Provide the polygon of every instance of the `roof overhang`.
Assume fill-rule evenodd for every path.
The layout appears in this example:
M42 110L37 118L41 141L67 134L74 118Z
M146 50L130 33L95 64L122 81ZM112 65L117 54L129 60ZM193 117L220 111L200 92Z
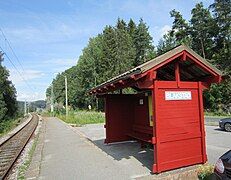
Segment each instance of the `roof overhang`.
M151 87L152 83L148 83L157 78L157 71L165 67L169 64L176 60L178 60L182 63L182 67L185 77L189 77L190 71L198 75L196 80L204 82L208 84L215 83L219 83L222 78L222 72L199 55L191 49L184 45L180 45L164 54L157 57L145 63L130 70L111 79L97 86L89 91L89 94L103 94L120 89L128 87L132 87L136 88L140 86L145 89ZM192 62L191 64L185 65L187 60L187 62ZM142 82L146 81L145 85L142 85ZM192 78L191 81L195 81ZM169 66L170 70L172 68ZM161 73L164 74L166 73Z

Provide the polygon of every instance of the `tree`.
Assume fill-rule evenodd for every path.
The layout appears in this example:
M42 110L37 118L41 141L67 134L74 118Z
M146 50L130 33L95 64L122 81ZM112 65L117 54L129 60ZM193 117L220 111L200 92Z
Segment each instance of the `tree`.
M172 30L170 35L173 37L175 37L178 44L182 44L183 43L189 46L191 46L191 38L189 34L189 32L190 28L188 23L187 22L179 12L174 9L170 13L171 17L174 18L173 24L172 26Z
M231 1L229 0L215 0L213 4L209 6L211 10L212 10L214 18L216 22L218 29L214 38L216 42L216 47L214 53L213 58L216 59L221 68L225 70L226 72L227 73L231 75L231 69L230 65L231 59L230 53L231 55Z
M0 122L5 118L7 111L6 104L4 99L3 94L4 93L0 92Z
M192 16L190 22L191 24L190 31L192 39L192 48L199 54L203 57L206 58L211 59L212 57L214 47L213 38L215 34L215 29L217 28L215 22L210 13L208 9L203 6L202 2L197 4L196 4L195 8L193 8L191 12Z
M175 46L179 44L184 43L193 48L197 53L206 58L211 60L211 62L217 66L230 78L231 74L231 68L230 64L231 60L230 53L231 55L231 44L230 39L231 33L231 29L230 25L231 21L231 0L215 0L213 4L209 7L212 12L210 13L209 9L205 8L201 2L195 5L191 12L192 16L188 23L182 16L181 13L175 10L171 10L170 14L174 19L171 31L163 36L163 37L159 42L157 47L157 51L158 55L163 53L169 50ZM205 107L213 111L221 113L225 111L231 113L231 104L230 100L231 92L231 80L226 80L219 84L213 85L212 84L211 88L204 93L205 97Z
M0 117L0 121L6 120L10 118L13 118L17 113L18 105L17 107L16 94L16 90L12 83L8 78L9 78L9 73L6 68L2 66L3 58L3 53L0 52L0 112L1 116Z
M135 57L135 48L134 48L132 39L128 32L126 27L126 23L122 20L118 19L115 30L115 38L116 42L115 59L116 61L114 65L115 74L113 76L118 75L132 68L132 61ZM113 77L112 75L111 77Z
M178 45L176 41L176 38L169 33L171 32L166 33L164 36L163 34L163 38L160 39L157 46L157 55L160 55L172 49Z
M149 60L155 56L154 47L152 43L152 38L148 31L148 27L144 21L142 20L144 19L140 19L139 23L134 33L134 43L136 50L136 54L135 59L133 65L133 66L137 66Z
M136 25L134 21L131 19L130 18L127 28L127 30L133 40L134 40L135 33L136 29Z

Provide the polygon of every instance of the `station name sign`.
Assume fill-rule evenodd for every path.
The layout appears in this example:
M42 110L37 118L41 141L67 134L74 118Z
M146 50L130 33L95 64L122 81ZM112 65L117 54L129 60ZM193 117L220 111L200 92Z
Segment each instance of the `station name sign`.
M191 100L192 98L191 91L165 91L165 100Z

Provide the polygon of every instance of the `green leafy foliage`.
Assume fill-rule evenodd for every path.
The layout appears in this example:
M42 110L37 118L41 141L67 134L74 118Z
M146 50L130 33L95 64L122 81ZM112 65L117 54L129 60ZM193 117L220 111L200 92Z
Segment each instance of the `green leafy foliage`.
M175 46L179 44L184 43L191 47L195 51L203 57L207 59L216 66L223 71L228 79L219 84L213 84L209 90L206 90L204 94L205 98L205 108L210 112L212 111L218 114L223 114L227 113L231 114L231 104L230 100L231 94L231 83L230 79L231 73L231 43L230 39L231 35L231 0L215 0L213 4L209 8L205 8L202 3L198 3L191 11L191 19L187 22L183 17L179 11L173 10L169 13L173 19L172 30L167 33L163 37L159 42L157 46L157 51L158 55L163 53L171 49Z
M87 94L88 90L104 82L117 75L122 73L151 59L168 51L178 45L183 43L189 46L203 57L207 59L224 72L229 79L218 85L212 85L210 90L205 91L205 108L209 111L215 111L219 114L227 113L231 113L231 101L230 103L231 92L230 88L231 84L230 78L231 74L231 44L230 40L231 32L231 0L215 0L213 4L208 8L204 7L203 3L197 3L191 11L191 18L188 20L184 19L181 13L176 10L171 10L170 15L173 19L172 29L161 38L157 46L156 51L153 45L152 38L148 30L148 27L142 19L136 24L131 18L127 24L123 19L118 19L115 26L106 26L100 34L90 39L87 46L83 50L82 54L78 60L77 65L58 75L53 81L54 99L57 109L62 110L65 104L64 81L63 75L68 76L68 102L72 109L82 108L86 108L90 103L94 109L102 109L103 105L103 101ZM47 90L47 100L50 101L51 91L51 86ZM132 93L131 89L123 91Z
M205 165L200 165L197 170L198 178L200 180L205 180L214 179L213 173L214 171L214 166L209 164L203 164Z
M93 38L90 38L87 46L83 49L82 54L79 58L77 65L58 75L53 81L54 99L56 106L56 111L58 108L62 109L62 106L65 105L65 96L64 79L63 75L66 75L68 79L68 102L72 109L85 108L85 110L90 103L94 109L102 109L103 105L103 101L87 94L88 90L106 81L111 78L116 76L146 61L155 56L154 46L152 44L152 38L148 31L148 28L145 22L141 19L137 26L131 18L128 24L123 19L118 19L115 26L106 26L102 33ZM51 85L47 90L47 95L48 101L51 101ZM130 90L125 90L124 93L132 91Z
M84 125L87 124L104 123L105 121L105 114L101 112L91 111L86 111L81 110L77 111L72 111L70 112L68 117L66 119L66 116L61 114L57 116L61 119L67 123L74 124L78 126Z
M9 79L9 73L7 69L3 66L2 65L3 57L3 53L0 52L0 122L5 121L14 117L17 113L17 108L16 94L16 90L12 83Z

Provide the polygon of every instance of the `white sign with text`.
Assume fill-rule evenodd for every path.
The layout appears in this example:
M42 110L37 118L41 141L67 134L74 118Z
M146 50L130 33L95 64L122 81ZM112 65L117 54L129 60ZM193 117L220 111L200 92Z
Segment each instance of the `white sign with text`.
M165 100L191 100L192 98L191 91L165 91Z

